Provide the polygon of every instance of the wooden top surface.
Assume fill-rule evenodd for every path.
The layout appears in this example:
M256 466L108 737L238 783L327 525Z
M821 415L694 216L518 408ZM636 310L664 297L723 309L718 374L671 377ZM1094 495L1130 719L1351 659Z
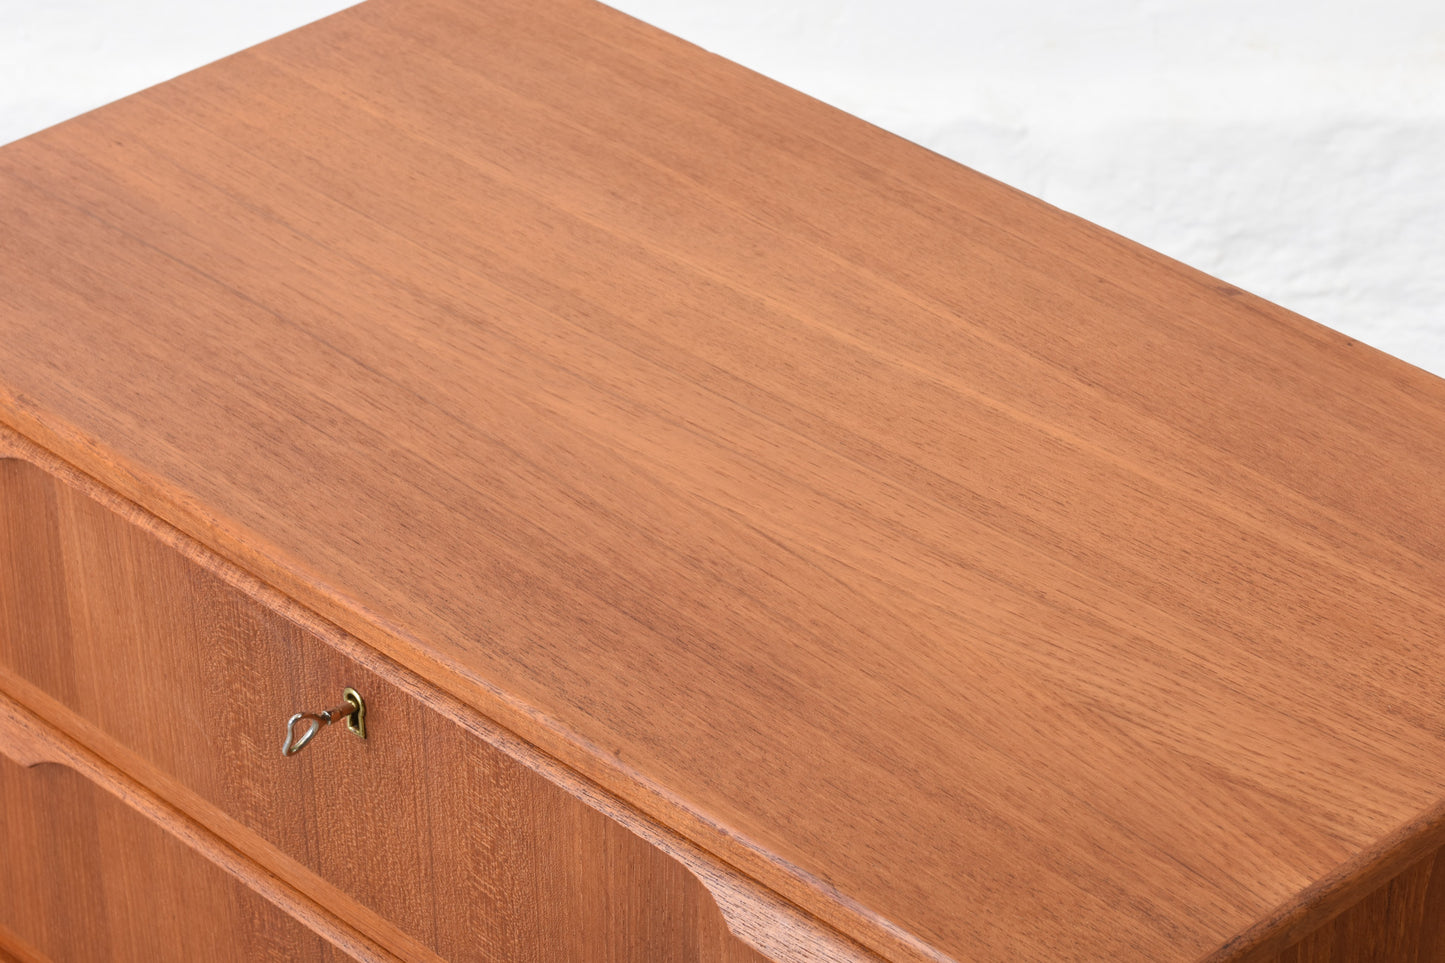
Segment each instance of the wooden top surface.
M0 418L449 690L891 960L1184 960L1261 945L1330 903L1311 883L1358 876L1385 842L1419 847L1445 779L1445 382L1145 250L606 8L574 0L377 0L0 150Z

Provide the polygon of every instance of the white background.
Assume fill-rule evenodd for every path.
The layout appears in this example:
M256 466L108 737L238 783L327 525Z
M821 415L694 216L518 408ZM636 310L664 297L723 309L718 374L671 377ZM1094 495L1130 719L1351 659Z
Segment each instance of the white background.
M1026 0L1009 4L931 0L617 0L613 5L1002 180L1445 376L1445 0L1177 0ZM0 142L11 140L346 6L333 0L0 0Z

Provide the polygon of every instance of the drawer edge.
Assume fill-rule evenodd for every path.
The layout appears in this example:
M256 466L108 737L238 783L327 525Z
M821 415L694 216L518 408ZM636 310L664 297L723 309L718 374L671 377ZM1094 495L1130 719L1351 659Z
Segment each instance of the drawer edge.
M368 963L398 963L398 958L316 906L308 898L228 846L223 840L150 791L46 723L4 692L0 692L0 755L22 766L58 765L74 771L101 790L119 800L191 850L338 949Z
M112 511L239 592L305 630L422 703L427 709L454 723L673 858L699 880L711 896L728 930L746 945L778 963L880 963L884 958L540 749L437 685L424 679L315 612L207 548L200 542L0 423L0 459L14 458L31 464ZM436 955L370 911L342 897L327 898L331 886L260 841L257 836L36 689L0 667L0 683L27 704L19 712L38 715L85 747L80 752L98 754L93 764L109 768L121 756L127 771L140 770L149 791L158 792L172 805L211 826L227 824L215 844L235 847L248 858L262 863L289 887L306 886L332 914L347 904L358 909L337 914L349 924L384 937L388 946L415 959L438 959ZM943 960L934 953L904 953L907 959ZM157 795L154 803L168 809Z

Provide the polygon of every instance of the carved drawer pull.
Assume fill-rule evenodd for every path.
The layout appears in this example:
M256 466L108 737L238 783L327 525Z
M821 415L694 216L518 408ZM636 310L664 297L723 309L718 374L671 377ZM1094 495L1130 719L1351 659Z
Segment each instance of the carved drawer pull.
M282 750L283 756L292 756L299 752L318 734L322 727L343 718L346 720L346 728L360 738L366 739L365 716L365 705L360 695L351 687L343 689L343 703L335 708L318 712L304 712L293 715L288 721Z

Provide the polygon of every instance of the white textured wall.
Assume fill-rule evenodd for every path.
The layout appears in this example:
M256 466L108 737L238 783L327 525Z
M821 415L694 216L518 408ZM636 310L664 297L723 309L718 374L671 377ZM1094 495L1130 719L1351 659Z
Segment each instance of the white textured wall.
M951 0L613 0L613 5L1054 203L1445 376L1445 0L1209 0L1043 0L989 4ZM347 5L337 0L0 0L0 141L9 140Z
M10 141L179 74L351 5L347 0L0 0L0 144Z

